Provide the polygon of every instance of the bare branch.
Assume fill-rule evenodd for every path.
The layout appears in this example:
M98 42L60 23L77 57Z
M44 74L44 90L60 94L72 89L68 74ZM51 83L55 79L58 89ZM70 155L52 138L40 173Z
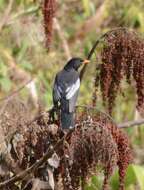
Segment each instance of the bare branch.
M11 18L8 18L6 22L4 23L3 27L5 27L11 25L15 23L17 19L19 19L24 16L36 13L40 10L41 7L39 6L34 6L36 7L31 7L25 10L19 12L11 16Z
M129 121L124 123L118 124L118 127L121 128L127 128L136 126L144 124L144 119L140 119L140 120L133 121Z
M12 24L15 20L23 16L35 13L37 13L40 9L42 7L38 6L34 6L36 7L31 7L25 10L21 11L17 13L9 20L8 24Z
M87 57L88 61L89 60L91 59L93 55L96 50L97 47L103 38L105 38L109 33L119 30L125 30L128 28L122 27L117 27L119 28L115 28L106 32L99 37L94 44L91 49ZM81 81L86 71L88 64L86 64L82 69L80 73L80 79ZM97 69L99 67L98 65Z
M19 93L17 92L19 92L31 82L32 82L32 79L31 79L28 81L19 88L14 91L10 94L5 97L0 99L0 103L2 101L7 101L11 98L17 94Z
M38 106L38 97L35 83L35 79L31 79L31 78L30 74L26 72L26 71L19 67L15 61L15 60L11 54L10 52L5 49L0 49L1 53L5 56L8 61L6 62L9 67L10 76L14 82L17 82L18 81L23 84L24 82L24 85L18 89L13 92L12 94L7 96L7 97L0 99L0 101L7 100L15 95L25 87L29 90L30 96L32 97L32 101L35 107L37 108Z
M68 138L69 138L69 137L73 131L74 130L70 130L62 139L58 141L54 147L50 147L41 159L32 165L32 166L25 170L21 172L15 176L11 178L10 179L0 183L0 189L9 185L16 182L21 180L27 176L28 176L33 172L40 166L48 160L48 158L50 158L54 152L55 151L59 149L61 145L62 146L63 145L63 141Z

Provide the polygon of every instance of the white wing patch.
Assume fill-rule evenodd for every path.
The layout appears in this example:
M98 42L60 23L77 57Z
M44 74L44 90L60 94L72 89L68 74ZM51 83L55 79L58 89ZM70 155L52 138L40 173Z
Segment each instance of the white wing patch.
M80 85L80 79L78 78L76 82L72 85L66 89L66 98L67 100L71 99L78 89L79 89Z

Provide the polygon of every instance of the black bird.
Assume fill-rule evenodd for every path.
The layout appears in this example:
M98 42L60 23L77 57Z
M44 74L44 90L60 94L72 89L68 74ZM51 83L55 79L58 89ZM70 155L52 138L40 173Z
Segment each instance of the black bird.
M55 108L59 107L58 106L59 103L60 105L60 109L61 125L62 129L66 129L73 128L74 126L74 114L76 103L78 96L80 85L80 81L78 69L79 69L81 65L89 63L89 60L84 60L80 58L72 58L72 59L68 61L68 62L64 67L62 71L61 71L56 75L54 84L53 89L53 103Z

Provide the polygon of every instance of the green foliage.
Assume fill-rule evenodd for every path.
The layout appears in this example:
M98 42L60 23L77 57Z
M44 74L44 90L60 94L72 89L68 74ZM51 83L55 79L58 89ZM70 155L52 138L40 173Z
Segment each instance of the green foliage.
M130 27L135 28L141 28L142 31L144 27L143 18L144 20L144 14L141 10L141 7L135 5L135 3L133 3L133 5L132 3L130 7L128 7L128 8L125 12L124 18L123 18L125 21L126 25L130 25Z
M143 24L144 14L143 9L144 5L144 1L142 0L126 0L124 4L123 1L118 0L114 0L111 6L110 7L110 11L112 7L113 13L112 11L113 18L114 18L112 23L116 25L114 26L124 26L137 29L138 30L141 32L143 32L144 30L144 22Z
M140 166L134 165L133 168L135 175L136 178L138 182L139 186L141 190L144 190L144 168Z
M132 166L128 166L130 167L128 168L126 177L125 182L125 186L126 190L134 190L136 185L141 189L139 190L144 190L144 167L137 165L130 165ZM118 173L117 171L113 177L112 177L111 181L111 185L113 190L118 190Z
M91 179L90 184L85 187L85 190L98 190L102 188L102 182L101 178L97 176L93 176Z
M140 190L144 190L144 167L137 165L130 165L128 169L127 168L127 172L125 180L125 190L135 190L135 186L136 187ZM90 184L86 186L85 190L94 190L101 189L101 186L102 178L101 178L97 176L93 176L91 179ZM119 186L118 170L113 176L111 179L111 190L118 190Z

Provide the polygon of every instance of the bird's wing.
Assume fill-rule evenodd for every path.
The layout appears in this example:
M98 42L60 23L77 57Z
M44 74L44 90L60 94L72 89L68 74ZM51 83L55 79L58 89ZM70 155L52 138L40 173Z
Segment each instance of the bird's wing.
M68 100L72 98L73 97L80 87L80 79L78 78L75 83L68 87L67 86L66 93L66 99Z
M60 86L58 85L57 81L57 77L56 77L53 88L53 101L54 103L58 102L61 98L61 91L62 91Z

